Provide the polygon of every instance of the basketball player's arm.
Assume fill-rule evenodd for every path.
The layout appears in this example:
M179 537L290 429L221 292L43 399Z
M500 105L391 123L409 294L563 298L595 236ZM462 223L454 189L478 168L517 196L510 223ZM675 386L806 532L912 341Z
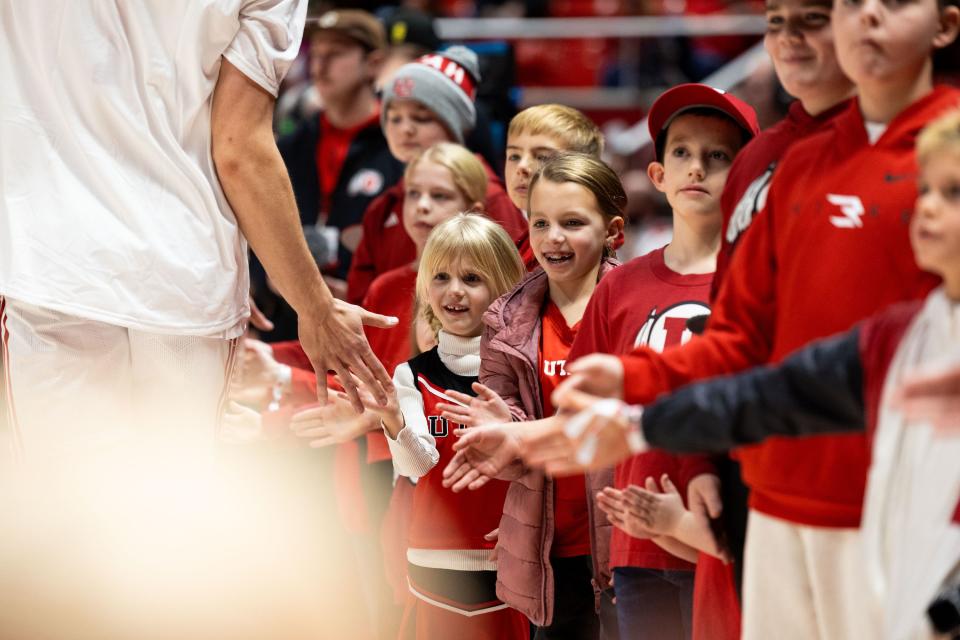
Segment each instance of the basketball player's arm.
M227 60L223 59L213 101L211 118L213 158L222 187L244 235L280 292L298 314L300 340L318 376L318 397L325 402L327 398L325 371L336 371L354 407L363 410L357 392L357 383L364 383L381 402L385 402L393 382L368 345L362 328L364 324L386 328L394 325L397 320L367 312L361 308L333 299L306 245L290 180L276 145L272 129L274 97L248 78Z

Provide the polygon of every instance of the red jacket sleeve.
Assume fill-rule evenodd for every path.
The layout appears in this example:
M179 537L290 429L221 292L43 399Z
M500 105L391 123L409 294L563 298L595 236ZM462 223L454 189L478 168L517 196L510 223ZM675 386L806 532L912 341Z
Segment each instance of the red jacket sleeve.
M347 277L347 301L353 304L360 304L371 284L377 275L376 267L371 250L371 243L375 241L378 233L392 204L392 188L386 190L371 202L364 213L362 227L363 231L360 242L353 254Z
M643 346L621 357L625 372L624 397L627 402L645 404L652 402L660 394L671 391L692 381L738 371L768 362L771 352L775 325L776 303L775 283L777 266L774 246L773 211L768 209L763 212L744 234L734 255L713 307L707 329L702 336L694 336L684 345L669 348L661 354Z

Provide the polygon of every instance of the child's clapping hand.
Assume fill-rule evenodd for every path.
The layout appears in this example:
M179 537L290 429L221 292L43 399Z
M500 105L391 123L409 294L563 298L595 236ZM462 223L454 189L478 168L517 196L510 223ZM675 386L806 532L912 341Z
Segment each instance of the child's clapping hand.
M713 555L726 561L730 560L729 555L716 540L705 515L689 511L685 506L679 491L665 473L660 480L660 487L654 478L648 477L645 482L645 489L632 484L622 491L607 486L597 497L598 506L605 512L612 524L632 536L640 538L653 538L659 544L667 538L672 538L694 549Z
M648 477L645 482L646 488L641 488L635 485L628 486L624 492L624 499L629 517L638 519L646 529L656 536L662 535L675 536L685 514L689 513L685 507L679 491L666 474L661 477L662 491L653 477Z
M653 477L646 478L646 490L633 484L623 490L607 487L598 496L598 504L607 515L612 524L634 537L641 538L668 536L674 537L685 513L689 513L684 506L680 493L665 473L661 479L663 489L662 493Z

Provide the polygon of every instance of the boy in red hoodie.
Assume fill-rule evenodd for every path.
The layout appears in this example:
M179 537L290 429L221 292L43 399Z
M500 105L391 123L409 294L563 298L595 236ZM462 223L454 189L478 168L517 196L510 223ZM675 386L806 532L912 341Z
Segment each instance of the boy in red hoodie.
M907 237L907 225L916 195L914 141L921 127L960 101L960 91L933 86L931 52L955 40L958 20L958 7L929 0L891 6L870 0L862 3L839 3L833 11L834 31L840 65L857 86L859 97L822 131L794 145L780 163L771 184L765 212L744 236L716 301L707 332L683 347L661 355L642 349L618 361L595 356L575 364L568 386L606 396L623 394L630 402L646 402L684 383L770 361L776 362L811 340L841 330L890 303L924 296L937 282L914 265ZM778 637L786 624L799 637L856 637L856 631L848 629L842 603L857 602L858 531L866 477L867 449L861 434L788 441L776 439L739 451L745 481L752 491L744 586L744 638ZM583 437L567 437L555 427L529 439L531 460L555 470L581 466L570 462ZM617 450L623 439L600 437L591 464L602 464L626 455L628 449ZM536 455L537 443L559 437L565 443Z

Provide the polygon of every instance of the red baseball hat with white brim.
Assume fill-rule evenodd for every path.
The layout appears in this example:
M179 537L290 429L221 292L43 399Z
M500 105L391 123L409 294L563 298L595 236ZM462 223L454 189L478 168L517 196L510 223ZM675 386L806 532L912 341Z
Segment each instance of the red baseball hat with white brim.
M751 138L759 132L759 126L755 110L747 103L728 93L705 84L693 83L686 83L674 87L661 94L651 107L648 116L648 127L652 139L656 141L661 132L679 115L692 109L705 108L714 109L728 116L738 124Z

